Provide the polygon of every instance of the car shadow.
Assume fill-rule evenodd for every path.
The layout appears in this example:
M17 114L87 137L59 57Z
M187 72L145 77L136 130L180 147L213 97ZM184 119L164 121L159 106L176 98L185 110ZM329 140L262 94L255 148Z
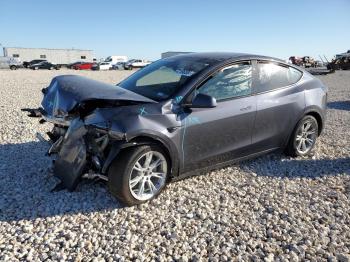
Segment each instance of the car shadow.
M55 192L50 192L59 181L50 175L48 168L51 163L51 158L44 156L48 148L48 144L44 142L29 142L25 143L0 145L0 190L1 194L0 203L0 221L10 222L15 221L51 217L59 215L80 214L118 209L123 207L116 199L112 197L108 191L107 186L103 183L89 183L82 181L74 192L70 192L66 190ZM313 159L286 159L283 155L277 154L271 154L252 160L244 161L239 164L243 170L251 171L260 176L295 177L300 177L313 178L322 176L333 175L344 173L350 174L350 158L311 160Z
M45 155L49 146L46 142L27 142L29 143L11 144L0 145L0 190L1 194L0 201L0 221L17 221L25 219L29 220L38 218L42 218L65 214L87 213L105 210L117 209L123 206L109 194L107 187L103 182L91 183L91 181L82 181L74 192L70 192L66 190L55 192L50 192L59 181L56 177L51 176L48 168L51 164L51 159Z
M350 157L343 158L331 159L294 158L286 158L283 154L273 153L253 160L248 160L240 163L240 167L246 171L250 171L259 176L277 177L284 178L310 178L310 179L327 176L333 176L341 174L345 174L350 175Z
M333 101L335 102L331 102L327 103L327 107L331 109L335 109L339 110L350 111L350 101Z

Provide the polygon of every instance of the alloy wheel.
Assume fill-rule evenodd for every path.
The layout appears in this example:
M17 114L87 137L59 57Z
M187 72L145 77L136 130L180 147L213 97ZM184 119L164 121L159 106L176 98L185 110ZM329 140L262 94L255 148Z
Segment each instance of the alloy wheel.
M310 121L305 121L299 128L296 135L295 142L295 147L297 151L301 154L305 154L309 152L315 144L317 136L317 126L313 121L309 120Z
M138 200L143 201L150 199L156 195L161 190L164 185L166 181L167 171L167 162L164 156L160 152L154 151L148 151L139 157L139 158L135 163L131 171L129 179L129 188L131 193L134 198Z

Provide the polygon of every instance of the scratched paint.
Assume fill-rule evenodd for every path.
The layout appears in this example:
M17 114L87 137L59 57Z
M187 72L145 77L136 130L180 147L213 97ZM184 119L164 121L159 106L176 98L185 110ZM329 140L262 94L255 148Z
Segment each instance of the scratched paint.
M182 154L182 158L184 164L185 156L185 142L187 127L195 125L202 123L201 122L199 118L195 116L186 116L186 112L182 112L180 116L181 117L183 117L181 121L181 123L183 127L182 140L181 144Z

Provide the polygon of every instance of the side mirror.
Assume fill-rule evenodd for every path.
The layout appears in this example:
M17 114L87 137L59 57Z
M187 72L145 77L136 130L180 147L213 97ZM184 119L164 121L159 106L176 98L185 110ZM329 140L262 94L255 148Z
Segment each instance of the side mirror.
M194 98L192 102L189 106L191 108L211 108L216 107L217 103L215 98L211 96L204 94L198 93Z

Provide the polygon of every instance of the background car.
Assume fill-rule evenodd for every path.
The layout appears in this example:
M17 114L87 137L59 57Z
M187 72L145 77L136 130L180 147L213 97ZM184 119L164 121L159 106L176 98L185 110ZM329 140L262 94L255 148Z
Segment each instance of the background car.
M133 60L129 60L126 64L125 62L124 69L127 70L132 70L134 68L142 68L150 64L151 62L146 60L136 59L131 59Z
M15 70L21 67L22 67L22 65L17 59L10 57L0 57L0 69L8 69Z
M78 62L71 63L67 65L68 70L69 69L73 69L73 66L78 65L84 63L80 61L76 61Z
M32 65L35 64L39 64L37 63L48 61L44 59L34 59L36 60L32 60L28 62L27 61L23 62L23 66L26 68L27 68Z
M113 65L112 62L101 62L99 65L99 70L111 70Z
M90 70L92 67L94 63L87 62L85 63L79 63L75 65L72 66L72 69L79 70Z
M125 62L119 62L114 65L112 67L113 70L124 70L124 68Z
M52 70L54 69L59 70L60 68L60 66L58 65L56 65L46 61L45 61L35 64L30 65L29 68L34 70L43 69L47 69Z

